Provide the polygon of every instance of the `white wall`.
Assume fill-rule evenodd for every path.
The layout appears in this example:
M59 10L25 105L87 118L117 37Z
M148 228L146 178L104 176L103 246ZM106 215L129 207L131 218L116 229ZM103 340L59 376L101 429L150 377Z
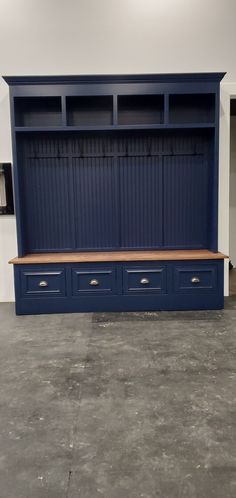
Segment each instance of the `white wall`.
M0 75L47 74L149 73L170 72L227 71L226 82L236 82L236 60L235 56L236 36L235 26L236 8L236 0L65 0L0 0ZM219 244L221 249L228 253L228 202L227 149L229 142L228 111L228 95L226 91L225 102L222 106L221 167L220 204L219 209L220 221ZM0 255L1 267L0 300L11 300L13 295L13 283L6 261L15 251L15 227L12 219L0 219ZM6 84L0 79L0 161L11 161L10 131Z
M0 216L0 301L14 301L13 274L13 267L7 262L17 254L16 233L16 227L15 216ZM10 121L8 91L8 86L4 83L0 85L0 162L12 162L11 144Z
M14 301L13 276L13 265L9 265L8 262L11 258L15 257L17 253L15 227L15 216L2 216L0 222L0 277L0 288L1 296L0 301Z

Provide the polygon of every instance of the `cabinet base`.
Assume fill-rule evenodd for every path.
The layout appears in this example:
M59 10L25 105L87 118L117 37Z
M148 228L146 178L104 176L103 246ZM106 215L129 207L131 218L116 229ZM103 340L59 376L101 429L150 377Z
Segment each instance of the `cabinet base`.
M222 309L224 305L223 286L223 260L189 261L162 261L128 262L81 264L66 264L62 265L54 264L14 265L15 274L16 310L17 315L31 314L67 313L86 312L159 311Z
M194 296L176 297L170 299L169 296L161 299L148 296L141 298L140 296L136 298L124 297L120 299L114 298L107 298L104 300L79 299L69 300L64 298L59 301L55 298L49 302L45 299L36 300L16 300L16 315L41 314L66 313L97 312L111 312L160 311L171 311L204 310L223 309L224 305L224 300L220 297L204 297L196 299Z

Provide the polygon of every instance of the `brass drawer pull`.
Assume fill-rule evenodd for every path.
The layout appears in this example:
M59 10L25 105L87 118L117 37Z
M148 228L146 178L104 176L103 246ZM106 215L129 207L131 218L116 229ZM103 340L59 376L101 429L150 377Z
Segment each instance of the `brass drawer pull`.
M200 283L200 279L197 277L193 277L191 280L192 283L195 284Z
M98 286L99 285L99 281L95 279L93 279L88 283L92 286Z
M38 287L48 287L48 282L43 280L44 281L40 281L38 285L40 286Z
M145 278L142 278L140 281L140 282L142 285L146 285L149 284L149 279Z

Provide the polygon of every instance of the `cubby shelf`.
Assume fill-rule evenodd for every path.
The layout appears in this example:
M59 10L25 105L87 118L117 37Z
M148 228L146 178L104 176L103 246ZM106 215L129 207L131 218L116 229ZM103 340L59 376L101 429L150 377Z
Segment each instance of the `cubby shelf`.
M164 95L118 95L118 125L153 125L162 124L164 119Z
M103 126L108 126L113 124L113 96L76 96L74 97L67 97L66 101L67 117L67 122L68 126L78 127Z
M211 129L215 128L215 124L211 123L192 123L188 125L186 124L174 124L152 125L126 125L92 126L87 127L83 126L49 126L37 127L39 126L31 127L15 127L15 132L19 133L32 132L42 132L46 131L51 132L84 132L102 131L106 132L117 131L130 131L135 130L139 131L146 130L157 130L198 129Z
M170 127L200 127L215 126L215 96L211 94L175 94L167 95L169 100L165 100L164 95L117 95L117 116L115 109L113 96L66 96L65 119L62 119L62 112L61 97L26 97L22 98L16 97L14 102L15 114L15 127L17 131L23 127L25 131L29 129L40 130L44 128L59 129L87 130L133 129L156 129ZM164 105L168 106L167 110Z
M169 95L169 122L178 124L205 123L215 123L215 94L176 94L174 95Z
M18 127L44 127L59 126L62 124L61 103L61 97L16 97L14 102L15 120L15 125Z

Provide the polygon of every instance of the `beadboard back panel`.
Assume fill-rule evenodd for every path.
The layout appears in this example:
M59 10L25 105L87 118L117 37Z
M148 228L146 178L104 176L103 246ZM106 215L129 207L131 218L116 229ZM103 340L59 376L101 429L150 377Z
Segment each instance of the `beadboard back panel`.
M112 135L104 134L70 135L55 133L48 136L41 133L23 134L18 138L19 160L20 166L19 171L23 189L22 206L24 221L25 246L27 252L39 252L85 250L100 250L160 248L208 248L207 232L210 221L209 193L212 162L212 134L195 131L189 133L179 132L168 132L117 134Z
M89 157L77 159L72 159L73 169L73 186L74 208L75 244L76 249L111 249L118 246L119 242L118 236L119 234L118 219L118 215L116 207L116 173L113 158Z
M165 156L163 168L163 181L164 191L163 193L165 218L163 246L171 248L176 247L197 248L202 248L207 247L207 230L209 221L208 210L208 164L204 154L199 154L193 155L187 154L181 155Z
M158 156L143 157L133 156L119 158L118 163L119 182L120 200L119 204L120 220L120 246L123 248L159 248L163 246L163 238L162 234L163 230L162 187L162 158Z

